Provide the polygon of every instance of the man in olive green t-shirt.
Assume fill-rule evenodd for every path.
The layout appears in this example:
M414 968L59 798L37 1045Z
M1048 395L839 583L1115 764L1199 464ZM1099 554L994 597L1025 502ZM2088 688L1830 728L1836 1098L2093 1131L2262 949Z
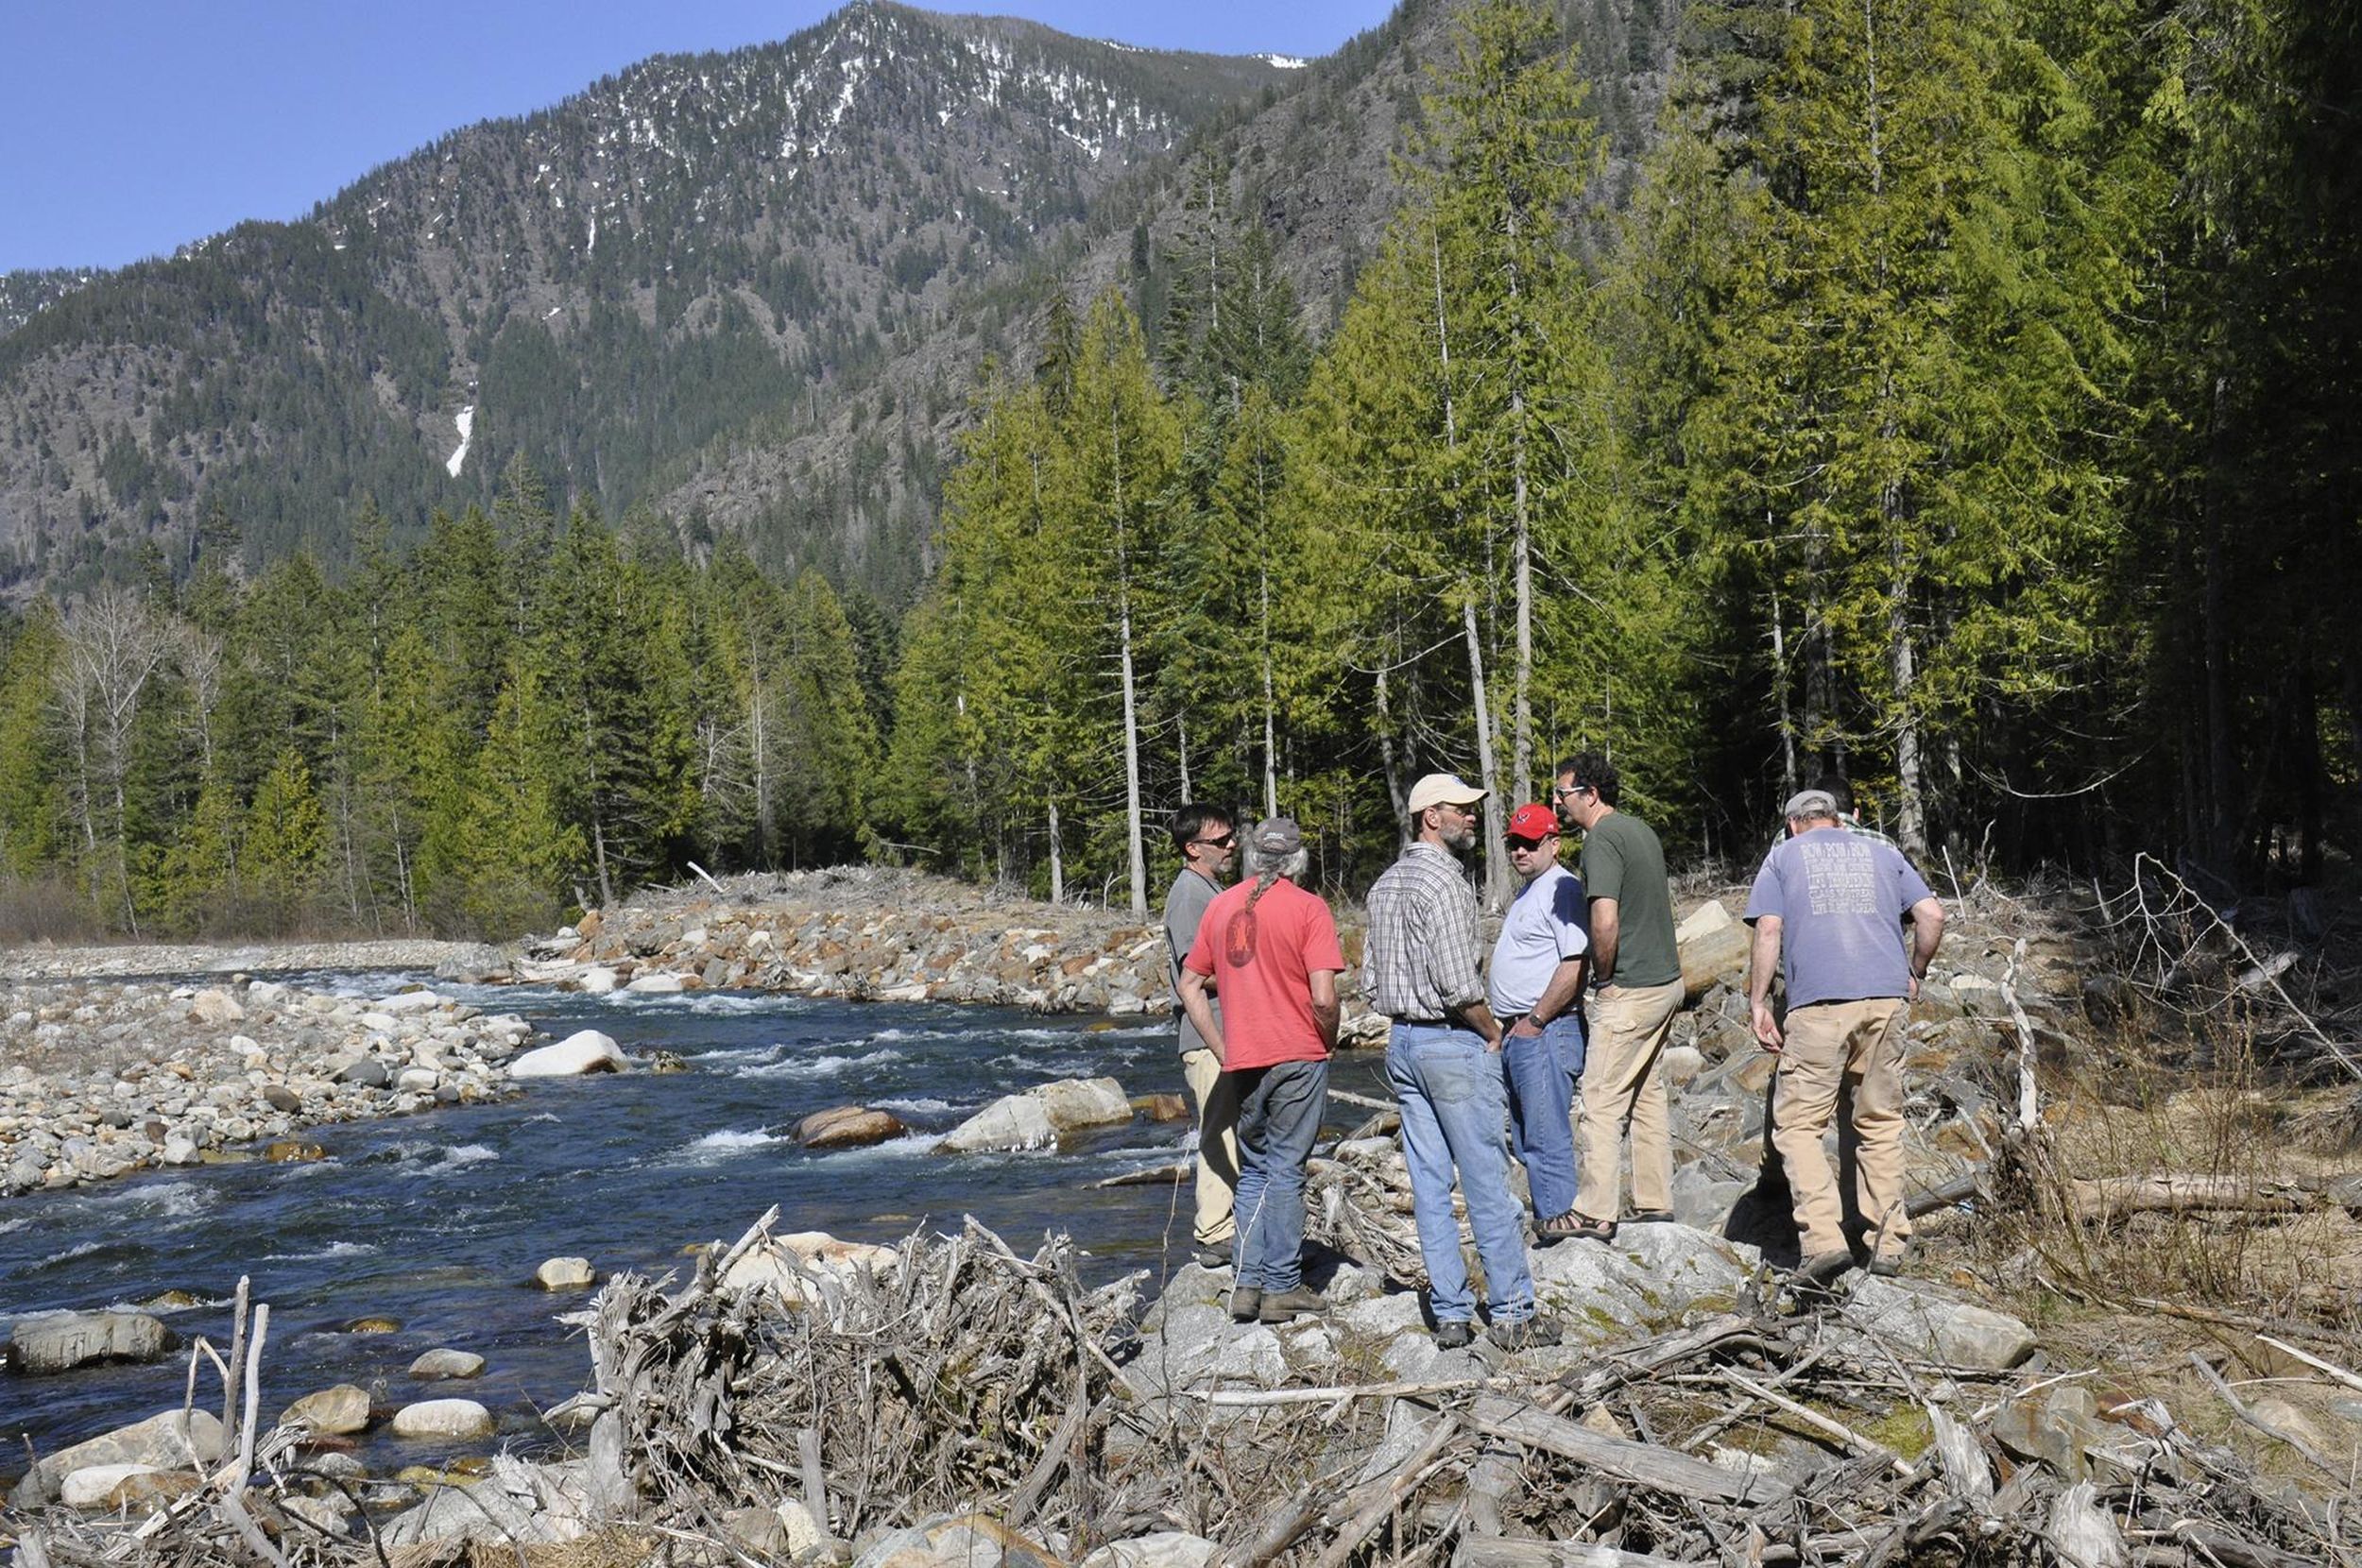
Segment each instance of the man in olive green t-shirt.
M1559 763L1553 803L1563 824L1583 829L1582 875L1588 899L1596 992L1590 1010L1591 1036L1581 1088L1583 1140L1572 1236L1604 1241L1614 1236L1622 1206L1622 1145L1630 1131L1635 1223L1672 1219L1669 1114L1662 1054L1684 993L1679 954L1661 843L1648 825L1617 810L1621 785L1616 767L1600 754L1584 752Z

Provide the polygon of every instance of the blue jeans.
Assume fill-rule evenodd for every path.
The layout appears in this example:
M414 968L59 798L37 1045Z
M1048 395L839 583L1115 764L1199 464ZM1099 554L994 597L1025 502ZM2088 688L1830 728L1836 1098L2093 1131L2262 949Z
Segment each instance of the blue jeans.
M1586 1041L1583 1017L1578 1011L1550 1019L1537 1037L1506 1036L1501 1058L1515 1153L1527 1171L1534 1216L1546 1219L1572 1210L1577 1190L1571 1119L1575 1082L1582 1075Z
M1234 1255L1237 1286L1276 1294L1301 1286L1307 1165L1325 1114L1328 1061L1289 1062L1230 1073L1238 1091L1237 1133L1241 1169L1235 1195L1236 1236Z
M1450 1195L1456 1167L1485 1275L1488 1311L1497 1324L1532 1318L1536 1303L1523 1238L1522 1215L1509 1188L1505 1075L1480 1037L1470 1031L1396 1023L1391 1031L1386 1061L1388 1078L1400 1105L1403 1147L1412 1187L1416 1226L1429 1284L1429 1305L1438 1323L1473 1320L1474 1298L1463 1257Z

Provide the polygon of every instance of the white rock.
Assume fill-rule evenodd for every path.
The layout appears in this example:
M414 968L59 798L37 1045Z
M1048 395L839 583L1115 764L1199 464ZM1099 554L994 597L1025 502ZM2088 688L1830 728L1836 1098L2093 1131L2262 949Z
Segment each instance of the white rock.
M1041 1101L1053 1127L1062 1132L1130 1121L1134 1112L1121 1083L1110 1076L1087 1080L1061 1080L1039 1086L1029 1092Z
M408 1366L409 1375L424 1380L462 1380L474 1378L482 1374L486 1365L485 1357L477 1354L448 1348L437 1348L422 1354Z
M374 1032L390 1034L400 1028L399 1020L389 1014L380 1011L370 1011L362 1014L359 1021L363 1027Z
M439 1082L440 1075L432 1068L418 1066L406 1067L396 1077L395 1086L398 1091L407 1093L432 1093Z
M603 996L611 994L617 989L619 982L618 972L611 967L594 966L584 970L577 982L581 991L589 995Z
M214 1025L242 1021L245 1016L244 1009L228 990L220 988L208 988L197 992L191 1000L190 1016L197 1022Z
M445 1005L445 998L428 989L400 993L378 1000L375 1005L377 1013L397 1014L433 1010Z
M560 1256L547 1259L535 1270L535 1281L545 1290L556 1290L585 1287L596 1284L598 1275L589 1259L578 1256Z
M1708 900L1685 918L1677 928L1677 942L1686 943L1724 929L1733 924L1733 916L1719 900Z
M1041 1100L1028 1094L1008 1095L985 1107L945 1136L937 1146L938 1151L957 1153L1045 1147L1055 1142L1056 1132Z
M134 1463L114 1463L83 1467L67 1474L60 1482L60 1498L68 1507L83 1509L111 1508L115 1489L131 1476L162 1474L161 1466Z
M647 995L681 994L686 989L682 978L672 974L649 974L636 977L625 989L630 993Z
M813 1231L775 1236L753 1248L734 1261L722 1277L723 1286L739 1290L767 1285L787 1301L817 1300L819 1292L804 1274L814 1273L826 1278L848 1278L863 1268L881 1274L894 1268L900 1257L896 1248L844 1240L824 1232Z
M1166 1531L1112 1542L1096 1549L1084 1559L1080 1568L1206 1568L1221 1549L1215 1542L1192 1534Z
M595 1072L625 1070L628 1063L612 1037L597 1031L585 1029L552 1046L542 1047L519 1056L507 1068L510 1077L523 1079L578 1075Z
M402 1407L393 1416L392 1430L397 1437L466 1439L488 1436L497 1428L492 1413L481 1403L469 1399L449 1398L422 1401Z
M200 1409L186 1414L176 1407L46 1456L29 1472L10 1498L20 1506L37 1506L54 1496L65 1474L94 1466L129 1464L169 1467L186 1464L192 1446L200 1461L210 1464L219 1460L223 1452L221 1424L215 1417Z

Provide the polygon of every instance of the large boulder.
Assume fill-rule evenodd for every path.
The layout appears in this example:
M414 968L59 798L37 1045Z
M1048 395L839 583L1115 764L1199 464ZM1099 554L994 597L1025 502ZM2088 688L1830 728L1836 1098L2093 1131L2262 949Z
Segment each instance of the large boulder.
M903 1134L907 1127L889 1112L858 1106L842 1106L812 1114L797 1123L795 1135L805 1147L819 1150L873 1146Z
M241 1021L246 1017L244 1009L230 991L220 988L209 988L197 991L190 1003L190 1017L200 1024L218 1025Z
M316 1435L345 1436L365 1430L370 1419L370 1401L368 1391L351 1384L341 1384L300 1397L288 1406L281 1419L288 1421L302 1420Z
M1719 901L1709 901L1685 920L1677 930L1686 1005L1694 1005L1719 982L1742 983L1750 957L1752 929L1733 918Z
M617 971L611 967L594 966L584 969L577 981L580 990L587 995L603 996L611 994L617 990L620 982Z
M1030 1092L1039 1099L1053 1127L1061 1133L1129 1122L1134 1115L1131 1103L1121 1083L1111 1076L1087 1080L1062 1080L1042 1085Z
M1990 1371L2006 1371L2025 1360L2036 1348L2036 1338L2028 1326L2013 1317L1962 1301L1933 1286L1865 1276L1852 1289L1848 1317L1889 1344L1943 1364ZM1840 1334L1844 1340L1857 1337Z
M579 1256L559 1256L545 1260L535 1271L535 1283L543 1289L552 1291L581 1288L596 1285L598 1275L594 1268L587 1258Z
M1062 1559L1043 1546L984 1514L940 1515L880 1539L855 1559L854 1568L1066 1568Z
M176 1344L177 1337L157 1317L138 1312L106 1311L92 1313L65 1313L21 1321L14 1327L5 1355L9 1367L26 1373L51 1373L102 1362L145 1362L159 1359Z
M121 1463L89 1466L69 1473L60 1480L60 1502L77 1509L111 1511L128 1503L141 1500L144 1489L154 1484L151 1478L176 1474L152 1465Z
M815 1230L770 1237L740 1255L722 1275L721 1283L728 1288L743 1289L769 1287L788 1301L803 1302L817 1299L826 1281L847 1278L864 1269L881 1273L896 1266L900 1256L896 1248L844 1240Z
M655 973L636 976L625 988L627 993L645 995L671 995L683 993L687 986L680 975L666 973Z
M9 1500L19 1508L33 1508L59 1498L64 1477L76 1472L100 1466L128 1465L167 1469L188 1467L193 1450L197 1461L209 1465L219 1462L223 1453L221 1423L208 1412L173 1409L58 1451L36 1463L26 1474Z
M481 1376L486 1367L485 1357L477 1354L448 1348L438 1348L425 1352L414 1360L407 1369L410 1376L422 1380L466 1380Z
M526 1079L581 1075L599 1072L622 1072L627 1065L627 1060L613 1038L597 1030L583 1030L556 1043L523 1053L507 1065L510 1078Z
M391 1423L395 1436L413 1439L471 1439L491 1436L496 1429L496 1420L487 1406L473 1400L452 1398L422 1401L406 1406L396 1412Z
M995 1100L948 1133L936 1147L939 1152L958 1153L1040 1148L1054 1144L1058 1133L1042 1101L1030 1094L1013 1094Z

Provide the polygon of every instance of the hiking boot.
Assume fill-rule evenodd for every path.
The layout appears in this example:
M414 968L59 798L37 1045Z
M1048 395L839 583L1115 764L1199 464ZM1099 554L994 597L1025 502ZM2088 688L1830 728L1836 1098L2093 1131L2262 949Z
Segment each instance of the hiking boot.
M1261 1290L1257 1287L1240 1286L1232 1292L1229 1302L1229 1315L1235 1322L1243 1323L1257 1321L1261 1308L1263 1297Z
M1866 1266L1866 1270L1870 1275L1882 1278L1899 1277L1903 1273L1907 1257L1907 1253L1899 1252L1880 1253L1872 1258Z
M1511 1353L1555 1346L1561 1343L1562 1334L1557 1321L1547 1315L1538 1313L1527 1319L1507 1322L1495 1321L1487 1331L1486 1338L1494 1346Z
M1454 1351L1467 1348L1473 1340L1473 1325L1468 1321L1449 1321L1438 1323L1433 1335L1433 1341L1438 1351Z
M1795 1271L1795 1278L1800 1284L1811 1286L1825 1286L1855 1267L1850 1251L1837 1250L1806 1257Z
M1213 1270L1230 1267L1234 1261L1234 1242L1226 1239L1219 1242L1199 1244L1194 1254L1195 1262L1205 1269Z
M1259 1303L1259 1320L1266 1324L1286 1323L1299 1315L1325 1311L1330 1304L1324 1296L1307 1287L1301 1285L1289 1290L1262 1296Z

